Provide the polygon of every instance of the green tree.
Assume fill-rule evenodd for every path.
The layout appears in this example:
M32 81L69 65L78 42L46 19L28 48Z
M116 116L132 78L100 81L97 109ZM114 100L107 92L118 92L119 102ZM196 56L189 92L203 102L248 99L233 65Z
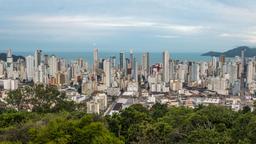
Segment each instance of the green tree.
M157 103L155 105L154 104L150 110L151 114L153 119L161 118L162 117L168 112L168 108L167 104L163 104Z
M26 87L22 87L12 91L9 91L7 97L6 96L5 100L10 107L15 109L19 111L22 110L27 110L28 108L28 104L30 101L32 91L31 87L27 86Z
M191 131L189 135L188 136L188 143L195 144L224 144L231 143L231 137L228 135L223 134L218 132L214 129L202 129L201 128Z
M76 104L72 101L68 100L65 93L64 92L60 92L55 86L43 85L39 84L41 85L35 85L32 87L28 86L19 88L17 90L11 91L8 94L7 98L5 99L8 105L12 108L14 108L19 111L24 110L42 113L54 112L65 111L74 111L76 108Z

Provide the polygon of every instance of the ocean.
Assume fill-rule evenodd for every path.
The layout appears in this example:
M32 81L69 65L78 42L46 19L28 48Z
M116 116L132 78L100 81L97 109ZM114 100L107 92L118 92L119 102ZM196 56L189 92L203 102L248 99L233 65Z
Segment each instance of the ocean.
M53 55L69 60L75 60L79 58L81 58L88 62L90 64L92 64L93 60L93 52L48 52L43 54ZM202 56L201 57L201 53L170 53L171 60L172 59L176 60L189 61L194 61L198 62L205 61L210 61L212 57ZM152 52L153 53L149 53L150 60L150 64L161 63L162 63L162 53ZM113 52L99 52L99 58L105 59L111 57L115 56L118 64L119 60L119 52L115 53ZM136 59L140 64L141 62L143 53L138 53L134 52L134 55ZM29 52L14 52L14 55L19 55L24 56L33 55L33 53ZM130 57L129 53L126 53L126 58L130 58Z

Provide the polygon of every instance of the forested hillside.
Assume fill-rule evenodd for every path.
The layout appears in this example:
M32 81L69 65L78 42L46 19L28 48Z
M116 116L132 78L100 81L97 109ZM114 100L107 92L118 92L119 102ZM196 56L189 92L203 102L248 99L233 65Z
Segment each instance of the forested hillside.
M26 112L2 109L0 116L0 142L5 143L74 143L95 144L99 143L101 144L106 143L111 144L128 143L132 144L137 143L143 144L170 143L174 143L211 144L217 144L215 143L226 144L231 143L238 144L256 143L256 115L248 109L239 112L235 112L226 108L217 106L200 107L196 109L192 109L181 107L178 108L174 107L169 108L165 105L157 104L150 109L148 109L138 104L139 105L134 105L124 110L119 114L115 114L112 116L103 117L96 115L90 115L80 111L66 112L50 112L46 113L38 112Z

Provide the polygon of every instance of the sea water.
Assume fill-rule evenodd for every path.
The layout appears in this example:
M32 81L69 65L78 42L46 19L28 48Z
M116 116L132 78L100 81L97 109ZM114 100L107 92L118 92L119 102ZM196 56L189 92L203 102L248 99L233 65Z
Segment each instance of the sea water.
M50 56L53 55L69 60L75 60L81 58L88 62L90 64L94 63L93 62L93 52L45 52L47 53L43 53L43 55L46 54ZM211 59L211 57L205 56L201 56L201 53L194 53L190 52L192 53L170 53L170 58L175 60L188 61L202 62L203 61L210 61ZM162 53L152 52L153 53L149 53L150 64L161 63L162 63L163 59ZM99 52L98 54L100 59L106 59L114 56L115 58L116 56L116 62L119 63L119 52L116 53L112 52ZM133 54L136 59L137 63L141 63L143 53L135 53L137 52L133 53ZM24 56L33 55L33 53L27 52L16 52L13 54ZM130 54L128 53L126 53L126 58L130 58Z

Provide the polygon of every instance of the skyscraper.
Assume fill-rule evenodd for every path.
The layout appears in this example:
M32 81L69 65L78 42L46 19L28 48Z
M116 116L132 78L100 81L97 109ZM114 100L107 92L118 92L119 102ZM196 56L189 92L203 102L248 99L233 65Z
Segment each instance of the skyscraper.
M116 57L114 56L112 56L110 57L111 63L112 68L116 68Z
M46 83L47 81L45 74L46 76L46 65L42 64L40 64L38 68L39 74L39 82L42 83Z
M133 60L133 64L132 71L133 69L132 76L132 80L133 78L136 82L138 79L138 70L136 58L134 58Z
M98 48L95 48L93 52L93 69L95 73L96 71L96 70L98 67Z
M200 80L199 73L200 68L198 64L196 63L192 63L191 70L191 80L194 81L199 81Z
M248 63L247 72L247 81L249 85L251 83L254 82L255 72L255 66L253 61L249 61Z
M49 59L49 68L50 72L49 70L51 76L55 76L58 71L58 58L56 56L52 55Z
M95 48L93 52L93 75L94 79L93 77L95 83L94 84L96 88L97 76L97 70L99 65L98 54L98 48Z
M163 54L163 81L167 83L168 83L170 79L169 78L169 62L170 56L168 51L164 51Z
M149 63L149 53L147 52L143 54L142 59L142 71L145 76L148 76L149 72L150 74Z
M28 81L32 81L34 77L35 68L34 65L34 57L30 55L26 57L26 69L27 79Z
M35 59L35 68L37 69L41 62L41 58L42 50L38 49L35 51L34 57Z
M245 61L244 50L242 50L241 53L241 69L240 84L240 95L243 99L245 95L246 80L246 74Z
M175 65L175 61L171 60L169 60L169 66L170 74L169 72L170 78L170 80L175 80L176 78L175 74L176 76Z
M134 61L133 53L133 49L130 49L130 60L131 72L133 76L133 59Z
M44 63L47 67L49 64L49 57L46 53L44 56Z
M226 56L222 55L219 57L219 60L223 66L225 63L225 57Z
M7 74L8 78L11 78L13 73L13 64L12 49L10 48L8 49L7 50L7 68L6 66Z
M2 61L0 61L0 77L1 79L4 75L5 67L4 66L4 62Z
M104 60L104 65L103 63L104 67L104 75L105 73L104 78L104 82L107 87L110 87L111 85L111 63L109 59L105 59L107 60Z
M124 52L120 52L120 57L119 55L120 61L120 70L125 70L126 68L126 62L125 53Z

